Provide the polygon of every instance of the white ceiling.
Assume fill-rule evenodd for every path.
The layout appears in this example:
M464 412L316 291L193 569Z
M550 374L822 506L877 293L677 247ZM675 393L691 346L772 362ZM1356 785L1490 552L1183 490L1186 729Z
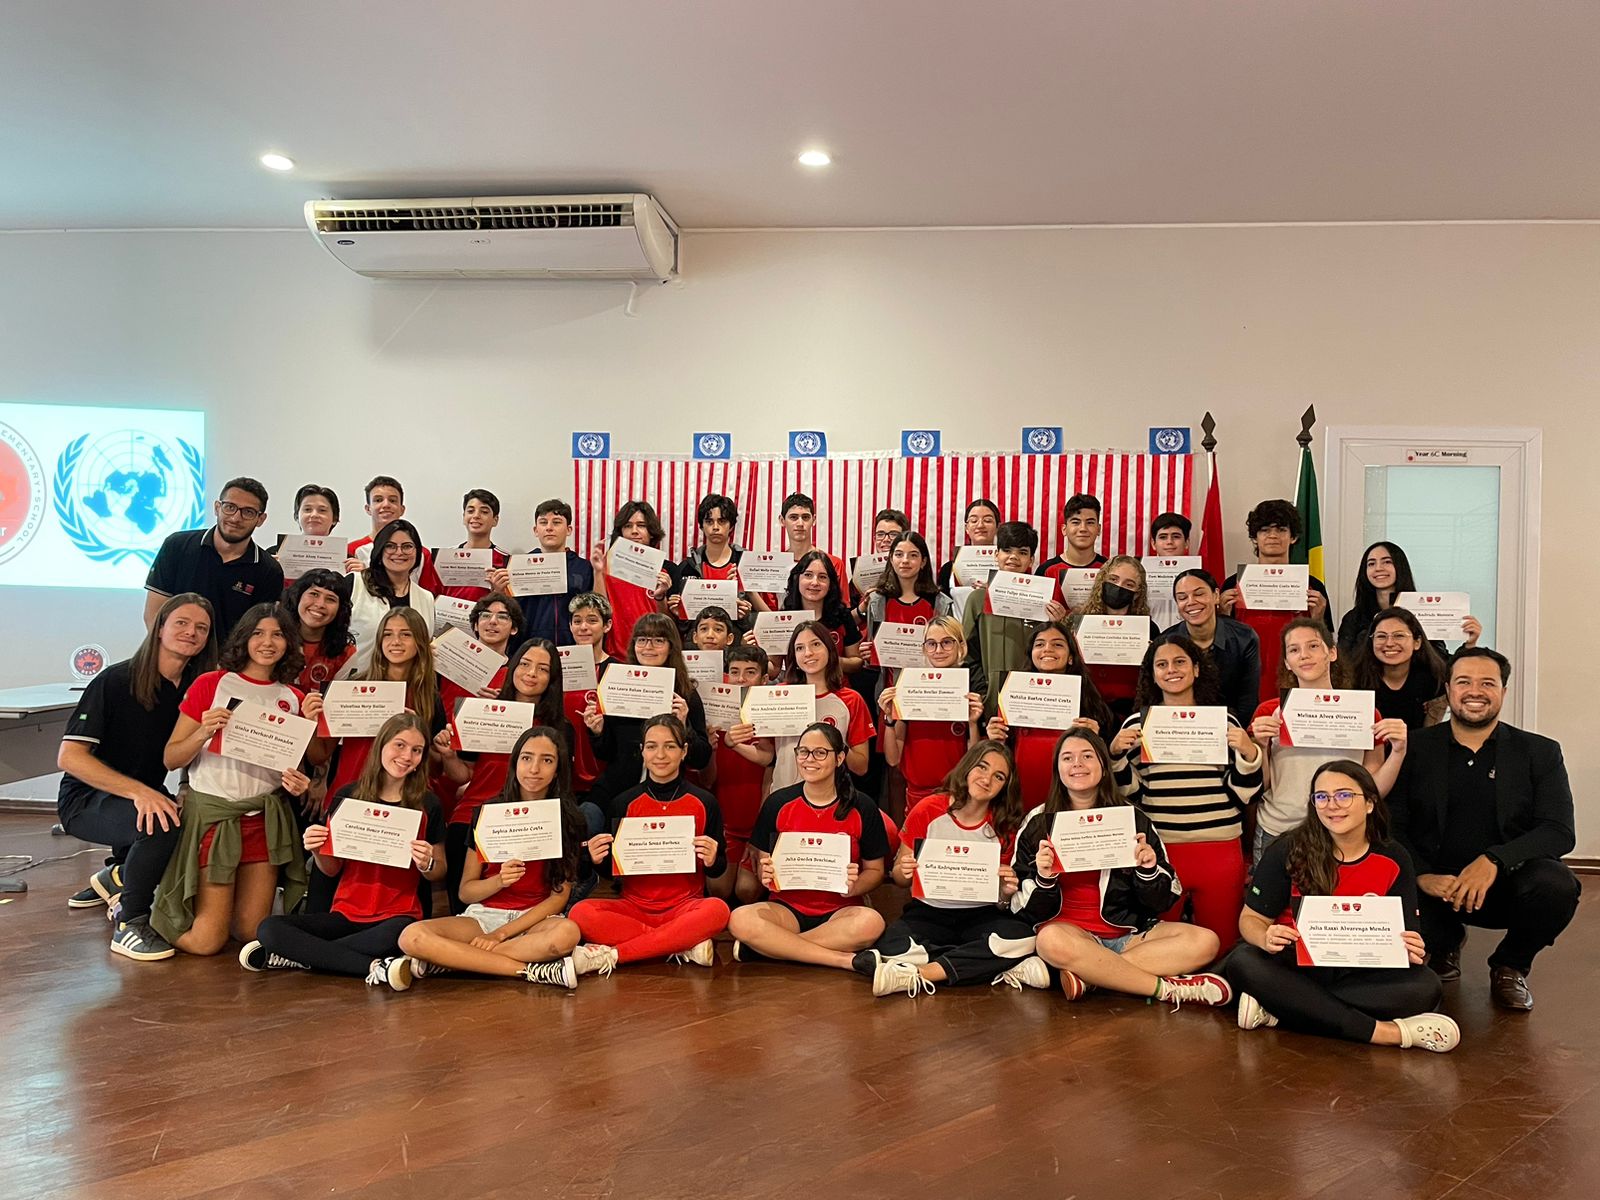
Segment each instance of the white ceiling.
M1213 0L695 0L613 0L609 3L410 0L7 0L0 40L0 228L296 225L304 199L648 189L687 227L1600 218L1600 3L1595 0ZM822 173L796 167L793 155L812 143L831 149L837 163ZM255 163L268 148L292 155L299 169L277 177Z

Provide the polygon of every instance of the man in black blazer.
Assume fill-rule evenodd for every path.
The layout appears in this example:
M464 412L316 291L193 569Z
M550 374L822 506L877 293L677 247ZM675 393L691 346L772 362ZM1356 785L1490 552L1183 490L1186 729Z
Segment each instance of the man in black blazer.
M1485 647L1463 647L1451 658L1447 686L1451 721L1412 733L1405 761L1388 799L1396 835L1412 856L1418 876L1422 931L1434 970L1445 980L1460 978L1459 955L1466 924L1508 931L1490 958L1491 996L1498 1006L1519 1012L1533 1008L1526 978L1536 953L1553 943L1575 914L1581 889L1575 874L1559 860L1575 844L1573 800L1560 747L1554 740L1499 722L1510 665L1505 656Z

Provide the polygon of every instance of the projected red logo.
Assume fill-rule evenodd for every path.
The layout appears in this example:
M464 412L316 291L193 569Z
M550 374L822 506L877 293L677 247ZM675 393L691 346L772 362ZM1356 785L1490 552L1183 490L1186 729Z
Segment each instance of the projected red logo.
M0 565L22 553L37 532L44 513L46 494L46 481L41 465L31 446L15 429L0 423Z

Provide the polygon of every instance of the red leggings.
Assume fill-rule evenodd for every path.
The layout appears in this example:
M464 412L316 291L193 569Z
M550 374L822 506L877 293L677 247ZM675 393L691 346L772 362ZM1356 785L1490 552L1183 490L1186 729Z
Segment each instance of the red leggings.
M578 924L585 942L609 945L617 949L619 963L647 960L685 951L725 929L729 919L730 909L723 900L711 896L687 900L671 909L661 912L646 909L626 899L602 900L584 900L573 906L568 915Z
M1193 924L1212 930L1218 937L1223 955L1239 940L1239 918L1242 907L1246 870L1240 841L1236 837L1225 841L1186 843L1164 842L1169 861L1183 886L1183 896L1162 918L1166 920L1180 920L1185 898L1192 900Z

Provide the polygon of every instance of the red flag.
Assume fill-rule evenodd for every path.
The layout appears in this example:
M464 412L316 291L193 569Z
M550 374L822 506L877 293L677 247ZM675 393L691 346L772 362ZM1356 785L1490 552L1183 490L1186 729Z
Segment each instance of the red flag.
M1213 451L1208 453L1210 476L1202 517L1199 550L1203 566L1217 581L1219 589L1228 575L1226 560L1219 484L1215 455Z

